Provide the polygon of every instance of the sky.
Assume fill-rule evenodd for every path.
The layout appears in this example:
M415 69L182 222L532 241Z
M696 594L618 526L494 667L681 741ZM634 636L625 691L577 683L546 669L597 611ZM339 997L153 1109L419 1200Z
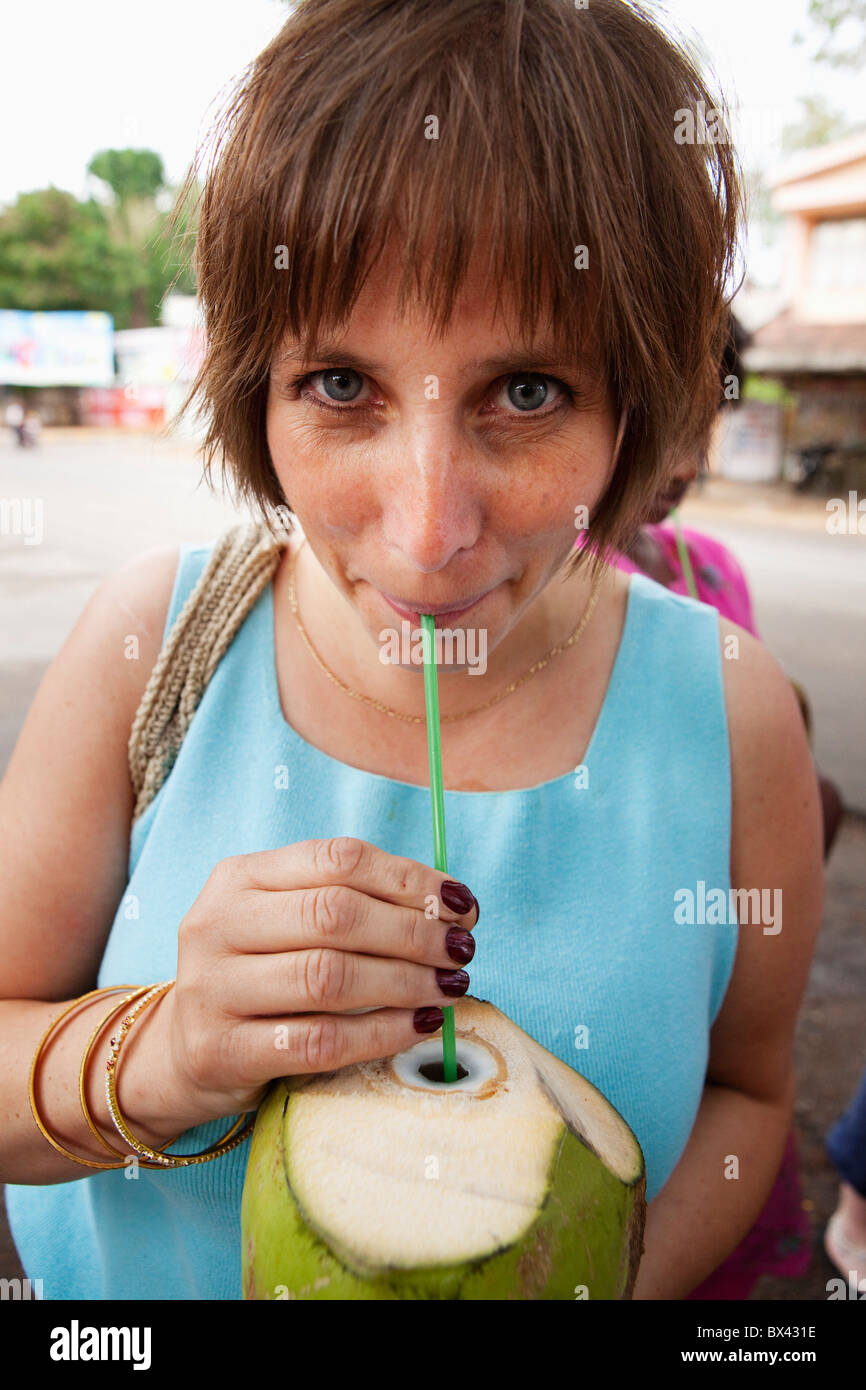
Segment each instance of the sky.
M35 0L5 8L3 27L4 53L0 100L0 204L10 204L20 192L53 184L79 196L100 195L101 184L86 175L86 165L97 150L108 147L152 148L162 156L168 181L179 184L216 110L215 104L284 23L288 9L277 0L148 0L148 6L119 5L116 0ZM737 145L746 167L777 168L781 128L799 117L798 95L822 94L852 122L866 124L866 86L861 77L811 63L809 47L793 44L794 31L811 32L807 17L808 0L665 0L664 7L673 24L696 35L709 55L730 103L741 108Z

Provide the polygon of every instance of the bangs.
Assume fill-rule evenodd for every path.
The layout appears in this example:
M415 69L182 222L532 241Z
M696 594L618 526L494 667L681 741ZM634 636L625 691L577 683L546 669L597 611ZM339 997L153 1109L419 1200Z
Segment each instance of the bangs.
M286 337L312 361L318 341L346 325L368 276L392 243L399 249L398 313L419 305L435 336L447 331L472 263L491 290L491 313L515 314L520 341L530 344L542 330L566 361L597 360L618 409L632 412L631 437L653 456L662 435L678 436L689 415L711 418L698 383L721 339L725 283L733 262L739 206L733 154L729 140L677 145L674 136L677 108L720 110L686 53L636 5L622 0L592 0L586 9L558 0L301 0L280 33L249 68L208 138L195 263L207 337L206 359L191 395L201 390L211 409L208 446L230 445L236 471L262 493L264 459L254 462L250 421L241 459L237 404L261 391ZM251 411L262 428L261 399ZM627 496L620 478L612 495Z
M611 203L593 196L593 154L581 141L581 99L570 76L549 67L553 35L539 48L519 6L469 5L459 21L460 43L454 43L457 19L429 13L413 25L406 20L392 42L388 63L394 76L384 93L378 65L356 63L357 46L332 42L328 54L311 51L307 67L297 63L277 105L261 89L271 68L266 52L212 137L216 145L213 201L203 210L211 251L208 263L219 261L224 284L242 269L235 259L242 256L263 314L249 367L255 375L287 333L310 355L319 338L348 320L366 279L393 237L400 242L402 267L397 293L400 313L413 301L425 311L434 335L446 332L473 256L495 295L516 309L520 334L529 341L543 322L566 357L577 353L592 319L588 281L604 275L602 248L614 249L617 239ZM564 120L549 91L568 92L574 102L573 119ZM239 204L232 201L238 164L250 171ZM537 67L540 90L524 82L527 60ZM266 114L251 127L245 112L266 102ZM327 109L326 91L341 92L339 109ZM341 7L309 4L296 12L332 11ZM301 115L319 106L315 128ZM208 221L209 211L218 207L221 229ZM483 11L484 24L472 24L472 9ZM564 7L556 6L553 17L565 23ZM204 281L209 264L199 261Z

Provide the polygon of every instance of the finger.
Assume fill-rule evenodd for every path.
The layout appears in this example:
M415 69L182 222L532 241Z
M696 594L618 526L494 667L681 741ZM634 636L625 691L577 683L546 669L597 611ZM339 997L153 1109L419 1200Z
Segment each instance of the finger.
M345 951L322 948L267 955L237 957L231 972L231 1013L241 1018L311 1012L337 1012L364 1007L382 1006L409 1009L427 1006L446 1006L465 994L469 987L469 973L452 965L442 971L403 960L391 960Z
M414 1021L417 1016L413 1010L382 1008L370 1013L349 1016L325 1013L307 1013L290 1018L248 1021L238 1026L228 1042L228 1062L232 1073L244 1077L244 1084L256 1085L280 1076L326 1072L366 1060L389 1057L436 1033L443 1020L435 1013L424 1020L426 1026L416 1029Z
M477 901L465 885L456 885L468 896L462 904L457 896L448 901L449 890L442 896L442 884L455 884L453 877L407 857L393 855L366 841L350 836L338 836L327 839L315 839L235 857L230 861L247 887L276 891L342 884L394 904L424 909L427 905L445 920L461 920L467 926L477 924L479 913Z
M270 954L323 946L443 967L467 964L474 954L475 944L469 930L456 921L443 920L414 908L386 902L345 885L331 884L319 888L268 892L252 891L242 897L243 906L231 923L227 944L232 952Z

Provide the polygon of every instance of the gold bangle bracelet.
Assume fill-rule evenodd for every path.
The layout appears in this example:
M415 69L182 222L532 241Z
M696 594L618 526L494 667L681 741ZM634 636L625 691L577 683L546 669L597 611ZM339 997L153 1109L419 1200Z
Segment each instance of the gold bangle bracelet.
M86 1097L86 1079L87 1065L97 1039L113 1016L127 1005L132 1004L151 988L144 985L115 1004L97 1025L90 1037L82 1059L79 1075L79 1098L84 1119L93 1135L107 1151L119 1157L127 1159L138 1156L126 1154L109 1143L97 1127L88 1109ZM141 1158L141 1166L157 1168L162 1165ZM174 1143L179 1135L163 1144L163 1149ZM118 986L117 990L127 988Z
M80 1006L96 997L118 992L118 990L137 991L137 986L126 985L100 988L89 992L73 1001L57 1015L43 1035L37 1047L31 1064L28 1087L31 1111L36 1124L40 1131L55 1150L68 1159L87 1167L99 1170L119 1169L125 1166L125 1162L109 1163L91 1160L74 1154L53 1137L42 1120L36 1100L36 1086L40 1057L51 1035L60 1023L71 1013Z
M153 987L138 1000L111 1041L111 1054L106 1063L106 1099L115 1126L120 1134L140 1156L151 1160L160 1167L173 1168L206 1162L231 1150L246 1139L255 1126L256 1112L251 1112L251 1118L243 1129L237 1132L244 1123L245 1115L241 1115L228 1132L211 1147L197 1154L185 1155L171 1155L149 1148L131 1133L120 1112L116 1095L118 1060L125 1037L139 1016L149 1005L168 991L176 981L173 980Z

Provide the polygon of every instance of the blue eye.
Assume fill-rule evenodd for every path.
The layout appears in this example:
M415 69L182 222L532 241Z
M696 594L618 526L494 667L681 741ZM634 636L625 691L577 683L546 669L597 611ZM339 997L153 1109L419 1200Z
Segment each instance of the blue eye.
M554 414L570 402L575 405L579 399L577 389L551 376L520 370L498 380L503 384L493 388L489 399L494 402L494 412L515 420L518 415L544 417ZM358 415L372 412L383 402L361 394L367 379L356 370L345 367L319 369L286 381L283 389L291 399L303 399L320 409ZM508 405L500 403L506 392ZM491 414L489 407L482 414Z
M510 404L521 414L525 416L534 414L544 416L552 415L561 408L566 398L576 403L577 395L576 391L557 379L546 375L529 372L517 372L509 376L499 394L504 391ZM505 409L505 415L514 413ZM542 409L545 405L550 408Z
M322 388L333 401L346 402L354 400L363 385L363 379L360 374L352 369L336 368L311 374L310 381L317 377L321 377Z
M541 375L527 373L510 377L507 389L509 400L520 411L534 411L540 406L545 404L549 393L548 388L548 382L552 379Z

